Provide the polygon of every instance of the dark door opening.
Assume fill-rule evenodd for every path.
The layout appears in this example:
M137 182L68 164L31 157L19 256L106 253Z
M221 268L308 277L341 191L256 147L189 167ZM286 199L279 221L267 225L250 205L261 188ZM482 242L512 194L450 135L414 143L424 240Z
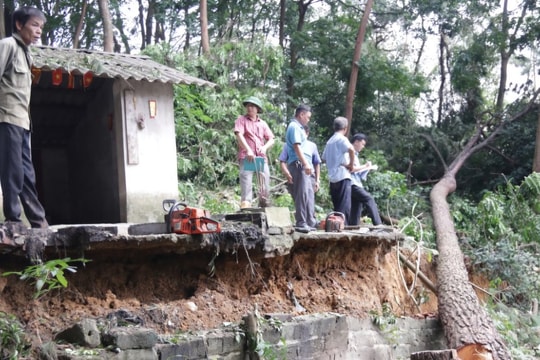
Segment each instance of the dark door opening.
M91 87L84 88L71 85L66 81L57 86L52 84L52 72L43 72L40 76L39 83L33 86L31 101L32 129L32 155L36 173L38 192L45 209L50 224L84 224L120 222L117 161L114 144L115 138L112 124L114 112L112 89L113 79L95 78Z

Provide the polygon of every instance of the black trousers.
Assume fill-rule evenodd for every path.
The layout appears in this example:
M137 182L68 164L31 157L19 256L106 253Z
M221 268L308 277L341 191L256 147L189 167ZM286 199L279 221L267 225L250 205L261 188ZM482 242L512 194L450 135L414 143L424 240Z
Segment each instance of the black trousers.
M6 221L21 222L21 204L27 219L33 228L42 228L48 226L45 216L45 212L43 207L38 199L37 192L35 185L35 173L31 158L30 141L30 132L18 126L6 123L0 123L0 181L2 190L3 202L3 210Z
M351 185L351 207L350 220L349 225L359 225L364 205L365 205L368 216L370 217L374 225L380 225L382 222L379 213L377 205L372 195L362 187L355 185Z
M346 221L345 226L349 224L350 213L351 207L351 179L345 179L338 182L330 183L330 193L333 205L333 210L344 214Z

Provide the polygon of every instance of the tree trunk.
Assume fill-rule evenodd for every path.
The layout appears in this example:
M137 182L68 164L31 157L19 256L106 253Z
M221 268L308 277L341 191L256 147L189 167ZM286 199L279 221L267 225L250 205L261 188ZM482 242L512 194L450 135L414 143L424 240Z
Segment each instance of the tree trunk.
M138 19L141 31L141 50L144 50L146 46L146 30L144 18L144 7L142 1L143 0L138 0L139 6L138 8L139 12Z
M503 107L504 103L504 99L506 91L507 73L507 69L509 60L512 54L512 47L508 46L508 51L504 51L504 47L501 47L500 55L501 59L500 76L498 92L496 106L497 111L501 111ZM501 23L501 31L508 40L509 37L509 28L508 5L508 0L503 0L503 9Z
M187 53L189 49L190 45L191 35L191 26L189 26L189 22L186 27L186 29L185 40L183 49L184 53ZM186 3L182 9L184 13L184 18L187 20L189 16L189 7Z
M280 0L280 8L279 29L279 44L282 49L284 48L285 32L286 12L286 1L284 0Z
M161 41L165 41L164 25L163 22L156 19L155 29L154 34L154 44L157 44L161 42Z
M87 7L87 0L83 0L80 18L77 24L75 32L73 38L73 48L77 50L80 46L80 38L82 31L83 26L85 17L86 17Z
M2 18L0 21L3 21L4 26L3 24L2 28L5 32L4 37L7 37L12 35L12 16L13 12L15 9L15 5L13 0L0 0L2 4L2 9L3 13Z
M482 307L470 282L461 251L447 200L447 196L456 189L455 174L471 153L464 150L439 182L433 188L430 195L439 256L437 262L438 298L438 305L439 315L450 348L458 349L471 344L479 345L491 352L493 360L505 360L511 358L491 319Z
M148 2L148 9L145 24L146 31L146 35L144 40L145 42L145 46L148 45L152 44L153 27L153 23L155 11L155 2L156 1L152 0Z
M536 133L535 150L533 163L532 170L534 172L540 172L540 109L538 109L538 119Z
M432 351L428 351L413 353L410 358L412 360L459 360L456 350L451 349L451 350Z
M109 9L109 0L98 0L99 8L103 23L104 40L103 44L105 52L114 52L114 43L112 23L111 17Z
M445 40L444 35L440 27L439 57L439 66L440 80L440 84L438 92L438 101L437 118L436 123L438 128L442 121L442 115L444 100L444 89L446 81L445 62L445 55L444 57L446 47L445 44Z
M126 34L124 28L124 24L122 18L122 14L118 2L114 2L112 14L113 14L113 23L115 28L117 29L120 34L121 41L124 47L125 51L125 53L130 54L130 51L129 38Z
M0 0L0 39L2 39L6 37L6 29L5 14L4 9L5 3L4 5L4 0Z
M368 0L366 4L364 12L359 28L356 40L354 53L353 58L350 78L348 88L346 99L345 117L349 120L349 125L347 129L346 136L349 134L351 128L350 124L352 123L353 106L356 87L358 74L358 65L361 55L361 50L365 35L371 9L373 4L373 0Z
M296 41L291 40L290 47L290 64L289 66L291 75L287 75L286 88L287 94L290 98L294 98L294 78L293 74L295 69L298 61L298 46ZM298 3L298 21L297 25L296 32L301 32L305 24L305 17L310 4L313 2L310 0L305 3L301 0Z
M424 22L425 21L424 16L420 16L421 22L421 26L422 34L424 34L425 35L421 37L421 46L419 47L417 59L416 58L414 69L414 74L418 74L420 70L420 65L423 57L424 51L427 41L427 36L425 36L427 33Z
M202 54L207 57L210 53L210 48L208 30L207 4L207 0L200 0L200 14L201 36L201 40Z

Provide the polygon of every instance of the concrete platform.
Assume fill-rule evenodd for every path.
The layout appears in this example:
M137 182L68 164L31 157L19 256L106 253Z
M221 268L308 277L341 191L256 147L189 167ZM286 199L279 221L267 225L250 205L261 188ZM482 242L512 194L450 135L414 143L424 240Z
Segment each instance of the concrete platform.
M259 211L240 212L221 216L221 233L194 235L167 233L165 223L125 224L85 224L52 226L48 229L31 229L4 224L0 228L0 253L33 258L45 255L50 258L58 254L62 256L80 256L82 252L86 254L122 254L138 252L147 253L173 253L182 254L201 251L213 252L217 248L222 252L232 252L237 250L240 245L251 252L256 252L265 257L281 256L289 253L294 246L316 246L321 242L359 241L368 244L374 244L389 248L404 239L404 235L392 228L384 226L370 227L366 226L339 232L328 233L320 230L307 233L295 232L291 222L288 208L267 208Z

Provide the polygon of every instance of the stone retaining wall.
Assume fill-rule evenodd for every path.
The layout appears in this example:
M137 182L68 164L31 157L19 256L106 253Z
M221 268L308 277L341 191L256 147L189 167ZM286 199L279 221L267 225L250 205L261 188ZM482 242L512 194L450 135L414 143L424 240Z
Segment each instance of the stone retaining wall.
M346 360L400 360L409 359L411 353L428 350L437 350L446 348L441 326L437 319L397 319L395 323L379 327L369 319L362 320L331 313L294 317L283 317L281 322L278 317L269 317L265 320L258 322L260 327L254 332L259 339L259 349L265 354L259 359ZM244 336L244 331L234 324L230 324L221 328L194 334L183 334L161 337L142 328L126 328L120 331L117 329L100 337L107 340L106 345L108 350L100 349L94 353L99 359L160 360L197 360L201 359L226 360L247 360L245 349L253 342ZM88 359L90 358L72 355L63 359Z

